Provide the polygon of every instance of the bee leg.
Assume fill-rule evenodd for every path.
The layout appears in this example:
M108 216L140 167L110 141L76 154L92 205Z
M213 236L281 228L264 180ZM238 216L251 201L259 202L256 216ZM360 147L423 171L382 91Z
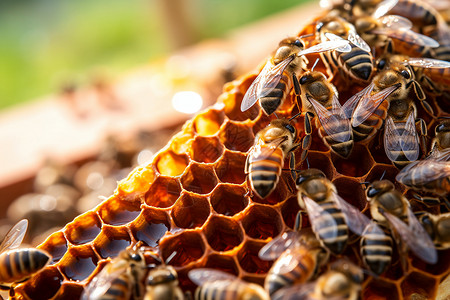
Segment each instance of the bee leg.
M292 75L292 80L294 88L294 92L296 96L296 104L299 111L299 112L303 111L301 109L301 96L300 98L301 92L301 88L297 77L294 72Z
M301 161L303 161L306 159L307 153L311 145L312 139L312 135L311 137L312 132L311 119L315 116L310 112L306 112L304 120L304 129L305 135L302 141L302 148Z
M424 120L420 118L417 118L416 121L416 125L417 131L419 135L419 141L422 154L422 158L423 157L426 155L427 151L426 142L427 132L427 128L426 124Z
M295 231L299 231L301 229L302 225L302 216L301 211L299 211L296 216L294 226L293 230L294 229Z
M429 207L432 206L440 205L441 203L440 199L436 197L425 197L420 195L416 193L413 193L413 197L418 200L422 203Z
M247 193L244 195L245 197L248 196L252 198L253 197L253 193L252 189L251 184L249 181L249 161L250 155L247 155L247 156L244 168L244 172L246 175L246 180L245 180L247 188Z

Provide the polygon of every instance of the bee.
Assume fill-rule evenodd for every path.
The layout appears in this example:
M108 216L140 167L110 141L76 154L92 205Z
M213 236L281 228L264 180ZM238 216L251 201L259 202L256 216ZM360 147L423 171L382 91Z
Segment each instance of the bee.
M316 27L316 36L318 40L324 42L330 39L334 41L340 41L334 37L336 36L344 40L350 41L350 50L346 53L339 51L332 51L320 54L327 68L331 79L338 73L345 82L349 81L364 84L368 83L373 75L374 65L374 60L369 46L357 33L355 27L344 19L336 16L328 16L321 20Z
M289 155L290 159L290 168L294 170L295 162L293 151L300 145L295 142L297 137L296 128L286 119L275 119L266 127L257 133L254 145L251 149L246 161L244 173L248 175L248 179L252 190L261 198L265 198L275 189L282 171L285 157Z
M286 232L274 239L263 247L258 254L260 258L266 260L275 260L265 279L264 287L271 296L280 289L308 281L316 275L320 267L326 264L329 257L329 253L321 245L311 230L305 229L300 231Z
M422 225L433 241L434 244L437 249L450 249L450 213L446 213L439 215L435 215L425 212L419 212L415 214Z
M418 257L429 264L435 264L438 258L436 249L430 237L415 216L410 207L409 201L398 191L395 188L393 183L388 180L382 180L371 183L366 190L367 201L369 202L371 216L379 225L390 230L398 243L399 249L402 254L400 256L403 267L406 267L405 257L407 257L406 252L408 248Z
M316 125L319 129L319 133L326 145L334 152L340 156L346 158L350 155L353 147L352 131L349 120L345 114L338 100L338 93L336 87L328 81L323 73L315 71L306 71L299 80L301 88L301 96L303 109L317 116ZM309 116L306 116L304 121L309 123Z
M279 291L274 295L273 300L315 299L320 300L331 299L340 299L355 300L360 299L360 293L363 281L364 281L364 274L361 268L347 260L338 260L332 264L330 270L323 274L314 282L301 285L299 284Z
M332 182L328 180L323 172L317 169L307 169L299 172L296 179L299 206L307 211L313 230L321 244L335 254L342 253L347 243L349 229L358 235L361 235L368 224L371 221L356 208L348 203L337 194L336 188Z
M270 298L266 291L260 286L256 284L243 281L231 274L223 272L218 270L205 268L200 268L189 271L188 276L198 287L195 292L195 300L242 300L246 299L259 300L270 300Z
M142 282L146 273L147 267L144 255L137 247L130 247L120 252L118 256L112 260L96 275L84 289L81 299L86 300L121 300L130 299L131 295L135 299L140 299L144 294L144 287Z
M178 279L178 275L176 271L173 267L169 265L164 264L151 269L149 272L146 283L146 292L143 300L184 300L185 298L184 294L179 285Z
M373 78L372 83L349 99L342 107L347 116L351 118L351 122L353 129L353 137L355 142L368 141L373 137L381 126L386 118L391 102L400 103L403 101L410 102L407 101L411 87L413 86L415 94L422 103L424 107L428 107L432 110L428 103L424 105L425 99L425 95L422 88L415 78L410 66L400 63L392 63L390 67L380 72Z
M323 52L335 49L343 49L349 42L344 40L329 41L321 43L305 49L305 45L301 38L294 37L285 39L281 41L275 54L269 62L267 62L264 68L250 86L243 98L241 105L241 111L245 111L251 107L259 100L262 109L266 115L270 115L276 111L278 107L282 104L294 85L296 95L299 95L297 73L306 68L308 61L304 55Z
M14 286L18 283L23 282L44 268L48 264L50 263L51 257L48 253L42 250L33 248L25 248L17 249L22 242L28 227L28 220L22 219L9 230L0 246L0 289L9 290L10 298L16 299L15 298Z

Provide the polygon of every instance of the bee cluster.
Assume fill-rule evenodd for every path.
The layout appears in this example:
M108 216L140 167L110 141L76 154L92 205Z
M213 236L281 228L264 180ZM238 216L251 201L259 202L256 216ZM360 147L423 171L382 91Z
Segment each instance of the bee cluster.
M438 297L440 283L450 274L449 194L450 190L450 120L448 116L450 66L448 52L450 42L447 22L431 5L414 0L358 1L330 3L327 11L294 37L283 40L257 77L249 75L226 85L224 93L214 106L198 114L146 165L138 167L119 183L114 195L50 236L37 248L52 256L51 262L29 280L15 286L14 294L25 299L184 299L339 299L378 298L401 299Z

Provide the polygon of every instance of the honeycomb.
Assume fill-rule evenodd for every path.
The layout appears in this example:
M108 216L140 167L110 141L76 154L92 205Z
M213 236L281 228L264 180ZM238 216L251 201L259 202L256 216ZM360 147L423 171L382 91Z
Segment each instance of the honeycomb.
M16 294L22 299L79 299L84 287L110 259L116 257L121 250L140 241L155 250L164 260L176 253L169 263L178 271L181 288L193 291L195 286L186 275L193 268L213 268L232 273L246 281L262 284L272 263L258 258L259 249L279 234L294 227L295 217L299 209L294 183L288 172L284 172L275 190L265 200L249 194L244 169L247 154L258 131L268 125L271 119L264 114L257 105L242 113L240 109L242 98L257 74L251 73L225 85L224 92L215 104L186 122L181 131L173 136L169 143L155 155L150 163L137 167L126 178L119 182L115 193L95 208L77 217L61 230L50 235L38 248L48 251L53 257L52 263L28 281L16 287ZM334 154L326 147L315 128L312 134L312 142L308 157L309 167L321 169L336 186L340 196L364 212L368 209L362 182L371 182L383 176L394 182L398 169L391 164L379 143L380 133L368 144L356 144L349 158L344 159ZM450 250L440 250L438 264L428 265L410 254L407 271L402 271L396 250L390 269L378 279L367 277L362 288L362 299L435 299L439 284L450 274ZM290 117L299 111L292 92L277 115L281 117ZM354 238L343 254L361 265L358 240ZM411 200L413 211L426 210L436 214L445 208L426 206L416 200ZM427 121L431 141L437 120L430 117L418 106L420 116ZM440 98L429 99L438 117L445 114L444 107L439 107ZM337 85L342 99L346 99L362 87L353 87L345 91ZM307 168L301 158L301 151L296 151L296 169ZM303 116L293 122L303 137ZM303 36L314 30L311 24L298 34ZM408 190L396 182L397 188L412 198ZM319 64L316 69L325 72L324 66ZM309 60L313 62L318 55L310 55ZM310 226L305 218L303 226Z

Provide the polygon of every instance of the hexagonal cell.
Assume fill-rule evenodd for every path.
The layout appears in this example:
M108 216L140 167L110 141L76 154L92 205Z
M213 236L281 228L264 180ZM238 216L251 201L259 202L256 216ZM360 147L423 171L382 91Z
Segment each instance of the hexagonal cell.
M35 299L39 300L48 299L52 298L59 290L63 281L63 277L62 275L55 266L51 266L44 269L36 274L33 278L34 283L30 284L26 283L23 287L23 292L31 299Z
M336 187L339 195L341 197L349 203L357 208L361 211L366 207L367 203L364 187L356 180L348 177L340 177L332 181Z
M288 200L284 202L281 208L281 211L282 215L285 225L292 229L294 228L295 221L298 213L300 209L297 196L295 196L288 199Z
M354 144L353 150L348 159L344 159L332 153L331 158L336 171L343 175L354 177L359 177L363 176L368 173L374 164L373 158L366 147L359 144Z
M181 187L179 181L175 178L163 176L159 176L153 183L150 188L145 197L145 203L152 206L163 208L169 207L173 205L180 195L181 191Z
M176 203L174 207L172 208L171 215L175 224L181 228L193 228L202 226L210 214L210 206L206 198L195 194L184 193Z
M216 161L216 160L220 158L224 150L224 148L217 137L207 137L197 136L194 140L190 149L190 157L194 160L201 163L212 163Z
M210 136L215 134L218 132L221 125L224 121L224 112L212 109L210 109L202 113L197 114L193 121L194 130L198 135L203 136Z
M401 290L405 299L408 299L411 294L416 294L416 297L423 296L422 300L423 299L435 299L435 292L439 283L439 281L435 279L425 275L417 272L413 272L404 279L401 284Z
M118 184L117 191L119 195L127 197L131 195L132 197L137 194L145 193L155 178L155 172L153 169L152 165L148 166L139 166L134 169L127 177L121 180Z
M232 216L242 211L247 207L248 203L248 197L244 196L247 192L243 187L233 185L223 184L219 184L210 197L210 201L213 208L217 213L228 216Z
M303 163L302 165L303 169L304 169L308 168L308 164L309 164L309 168L315 168L321 170L326 176L326 177L330 179L334 177L334 168L329 156L321 152L313 151L309 151L308 154L307 158L307 162ZM297 158L297 152L295 157L299 160L299 157ZM300 156L300 151L301 150L297 151ZM300 165L299 168L300 170Z
M136 201L134 202L126 201L122 201L118 199L114 198L110 198L109 201L102 203L98 208L98 213L102 221L107 224L117 226L125 224L130 222L134 220L140 213L140 202Z
M102 258L112 257L116 257L121 251L128 247L131 243L131 239L125 227L119 228L106 225L102 227L102 231L97 237L94 241L94 247L98 253Z
M398 173L398 169L395 167L391 165L375 165L370 171L365 180L367 182L373 183L372 182L380 180L381 178L389 180L394 183L395 187L400 191L402 191L406 188L404 186L396 181L395 178Z
M438 250L438 263L434 264L435 265L428 264L423 261L420 259L416 258L411 260L412 266L420 270L422 270L430 274L437 275L442 275L447 273L450 269L450 249L446 249L448 250Z
M38 247L46 251L51 255L52 259L52 264L57 262L63 257L66 252L68 248L67 241L65 238L64 234L62 231L58 231L49 236L43 244Z
M184 189L194 193L201 194L207 194L211 192L217 184L217 178L212 167L203 165L195 164L191 164L181 178L181 183Z
M205 245L200 233L196 231L184 231L177 235L172 235L162 239L160 243L160 247L161 255L163 259L167 263L174 266L185 266L194 261L198 260L203 256L205 249ZM166 260L167 258L173 255L174 251L176 253L173 257L168 263Z
M55 299L73 300L77 300L81 298L81 295L83 291L83 287L82 285L66 281L65 283L64 281L59 292Z
M72 280L77 281L81 281L87 278L92 272L96 267L98 260L96 255L94 251L91 247L85 245L83 246L70 247L60 262L60 269L62 273Z
M258 255L258 253L265 243L253 241L246 241L244 245L237 254L237 259L239 264L243 270L249 273L256 273L258 274L267 273L270 268L272 263L268 261L261 260Z
M211 248L217 251L226 251L231 250L241 244L244 238L243 230L239 223L229 218L218 216L212 216L207 222L203 231L206 237L207 241Z
M208 255L206 259L205 268L209 268L218 269L228 273L233 274L237 276L239 273L239 269L235 260L232 256L225 255L221 254L213 254L215 253Z
M165 234L170 228L170 220L167 212L157 209L150 207L143 206L142 214L135 220L131 226L131 229L136 240L144 242L147 246L155 247L158 245L159 241Z
M220 140L227 149L234 151L247 152L252 146L254 142L254 136L252 130L247 126L243 124L237 123L230 121L226 121L222 126L219 135Z
M392 283L383 280L381 278L377 279L372 279L363 291L362 296L363 299L386 299L386 295L389 295L389 300L394 300L401 299L397 287Z
M156 167L158 172L162 175L171 176L176 176L181 175L189 164L189 159L187 155L179 155L167 149L158 153L154 160L154 163Z
M230 93L222 94L219 99L221 101L225 104L224 111L227 117L232 120L237 121L244 121L248 119L253 120L258 117L259 113L260 113L260 109L259 105L254 105L243 113L240 108L240 104L244 96L245 92L233 87L234 88L228 92Z
M245 163L246 159L246 155L240 153L232 152L226 149L222 156L216 164L214 168L217 175L220 181L228 183L241 184L245 181L246 175L244 172Z
M245 211L245 215L242 221L242 224L247 235L252 238L265 240L270 237L272 238L276 236L280 233L283 228L282 220L280 214L274 209L268 206L258 205L253 205Z
M85 244L95 239L96 236L100 233L102 224L97 214L92 211L90 211L74 219L74 221L70 223L66 226L65 233L67 238L69 242L75 245Z

